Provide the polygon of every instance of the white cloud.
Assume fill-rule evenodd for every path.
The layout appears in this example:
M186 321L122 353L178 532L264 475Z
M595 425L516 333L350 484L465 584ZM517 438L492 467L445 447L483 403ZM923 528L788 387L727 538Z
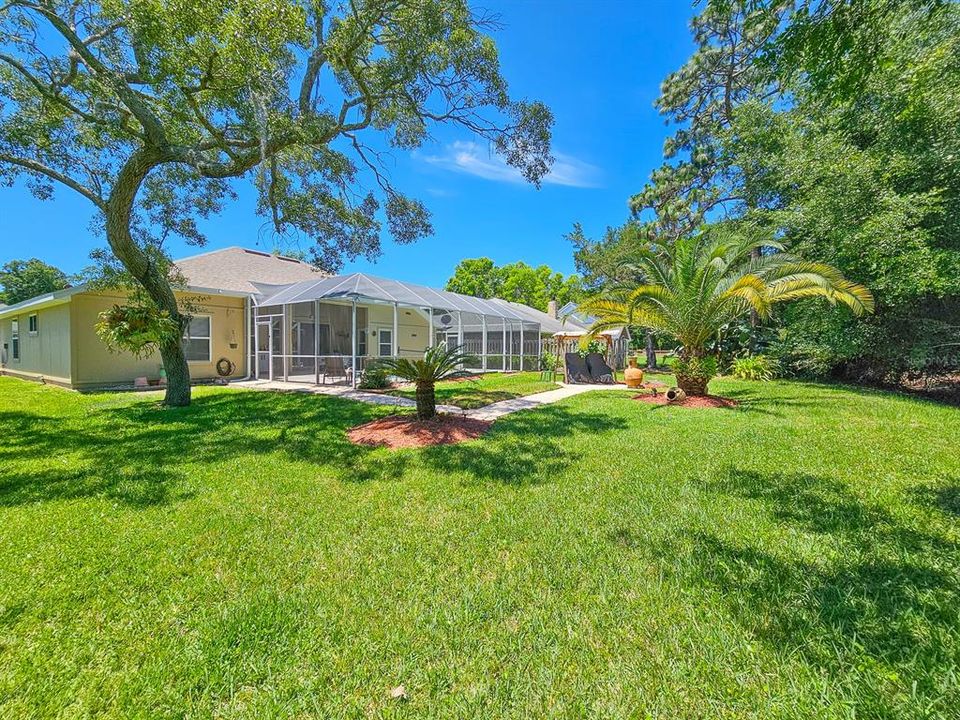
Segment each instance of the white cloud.
M473 141L457 141L444 147L443 154L423 156L423 159L429 164L449 170L500 182L525 183L526 181L518 170L506 164L502 158ZM548 175L543 178L543 183L548 184L585 188L598 186L599 168L563 153L553 152L555 160Z

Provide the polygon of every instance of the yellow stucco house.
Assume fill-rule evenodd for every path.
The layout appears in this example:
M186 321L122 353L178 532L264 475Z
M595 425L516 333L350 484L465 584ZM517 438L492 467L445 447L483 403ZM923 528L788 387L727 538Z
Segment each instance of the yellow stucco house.
M541 348L541 338L570 328L553 316L526 306L498 299L485 300L360 273L341 276L324 275L308 263L255 250L233 247L179 260L176 264L189 285L180 295L194 311L183 341L193 380L204 381L220 377L326 384L354 384L368 361L382 357L421 354L430 344L455 344L474 356L477 371L535 369ZM41 296L0 309L0 373L80 389L131 386L138 377L158 381L162 367L159 356L142 359L108 350L94 331L101 312L124 300L124 294L79 286Z

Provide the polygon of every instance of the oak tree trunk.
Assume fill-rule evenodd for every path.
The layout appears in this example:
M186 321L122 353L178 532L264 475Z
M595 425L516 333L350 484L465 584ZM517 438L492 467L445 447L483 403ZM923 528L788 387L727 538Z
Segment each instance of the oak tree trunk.
M432 419L436 414L435 386L433 382L421 381L417 381L415 394L417 418L422 421Z
M121 168L106 205L106 236L112 251L128 271L142 286L147 294L160 310L166 311L178 327L178 335L161 342L160 352L167 379L165 404L173 406L185 406L190 404L191 396L189 367L182 348L181 339L186 319L180 314L175 295L164 269L158 266L133 239L130 233L130 225L134 201L143 182L152 169L164 161L162 154L146 149L142 149L135 152Z

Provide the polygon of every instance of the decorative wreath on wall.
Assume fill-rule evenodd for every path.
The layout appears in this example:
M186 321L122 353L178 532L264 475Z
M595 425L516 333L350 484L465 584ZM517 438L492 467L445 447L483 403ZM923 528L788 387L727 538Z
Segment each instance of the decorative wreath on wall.
M236 368L234 363L226 357L221 357L216 364L216 370L219 376L224 377L232 375Z

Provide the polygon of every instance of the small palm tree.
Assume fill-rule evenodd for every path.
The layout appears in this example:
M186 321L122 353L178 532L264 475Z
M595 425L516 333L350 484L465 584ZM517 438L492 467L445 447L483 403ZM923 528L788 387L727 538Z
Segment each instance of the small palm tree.
M416 387L416 408L418 420L427 420L436 416L435 382L469 376L472 374L461 368L473 357L460 351L459 347L448 348L444 345L437 345L427 349L422 359L412 360L405 358L390 358L381 360L378 365L392 375L414 383Z
M675 368L678 385L689 395L705 395L709 381L716 373L716 361L707 352L708 344L718 337L735 321L754 312L761 318L769 318L774 304L804 298L819 297L848 306L856 315L873 312L874 301L869 289L844 278L840 271L829 264L807 261L788 253L777 243L715 237L703 234L678 240L671 246L651 246L636 253L630 264L630 275L641 279L633 285L613 288L589 298L580 304L581 310L597 317L591 333L626 325L640 325L670 334L682 345ZM777 251L750 257L759 247Z

